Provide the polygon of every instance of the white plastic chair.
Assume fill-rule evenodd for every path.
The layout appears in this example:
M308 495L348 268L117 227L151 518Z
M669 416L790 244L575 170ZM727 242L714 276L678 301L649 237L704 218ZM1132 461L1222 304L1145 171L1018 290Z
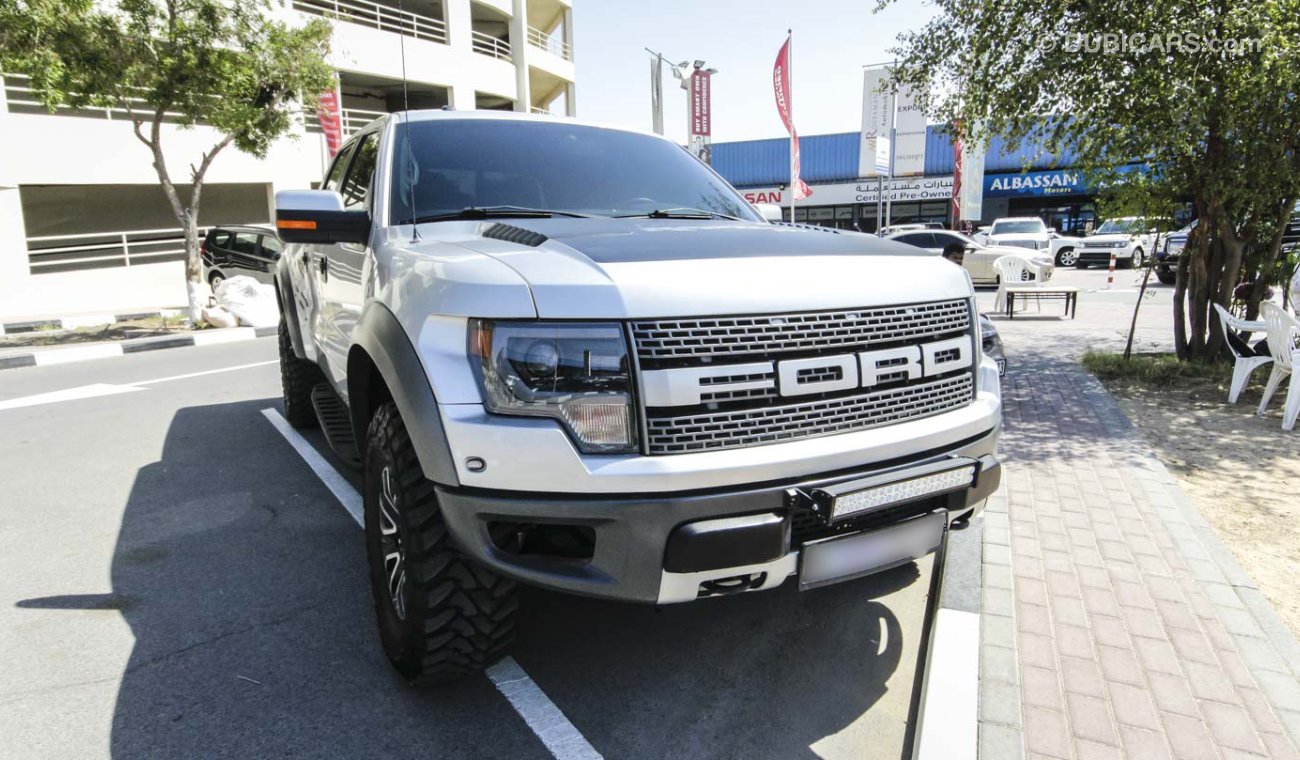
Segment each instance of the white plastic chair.
M1267 384L1257 413L1263 415L1271 398L1283 379L1290 375L1282 425L1283 430L1292 430L1300 413L1300 374L1294 373L1295 339L1300 330L1300 321L1273 303L1263 303L1261 307L1261 313L1267 326L1267 341L1274 363L1273 369Z
M1006 307L1008 285L1021 286L1026 285L1041 286L1041 273L1037 267L1024 257L1013 255L1006 255L998 258L993 263L994 268L998 275L998 288L995 300L994 310L1001 313ZM1028 275L1033 275L1033 280L1029 281Z
M1234 367L1229 396L1229 403L1237 403L1240 394L1247 385L1252 374L1259 367L1274 361L1273 356L1244 355L1238 352L1229 336L1230 331L1240 332L1243 328L1243 320L1233 316L1220 304L1212 304L1219 316L1220 325L1229 348L1235 359Z

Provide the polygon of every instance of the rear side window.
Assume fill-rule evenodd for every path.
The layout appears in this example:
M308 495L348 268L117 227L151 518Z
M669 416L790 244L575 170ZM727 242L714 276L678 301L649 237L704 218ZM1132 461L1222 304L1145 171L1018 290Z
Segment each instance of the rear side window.
M363 138L357 148L355 158L351 161L340 192L346 209L354 210L368 206L370 191L377 160L377 133L371 133Z
M213 232L210 239L212 245L221 248L229 248L230 244L231 232L224 230L218 230Z
M924 248L933 247L933 235L929 233L909 233L894 238L896 241L915 246Z
M233 243L229 248L236 253L255 255L257 251L257 235L253 233L236 233Z
M272 236L268 235L262 237L262 248L265 255L273 257L283 251L283 245L279 239Z

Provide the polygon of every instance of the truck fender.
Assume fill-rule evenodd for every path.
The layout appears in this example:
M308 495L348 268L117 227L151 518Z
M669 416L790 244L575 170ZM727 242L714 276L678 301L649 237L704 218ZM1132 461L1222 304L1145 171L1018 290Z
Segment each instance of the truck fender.
M348 401L354 433L364 456L367 429L376 406L375 402L377 389L372 386L376 374L386 387L410 435L412 444L425 477L438 484L455 487L459 482L436 400L420 358L406 332L391 311L376 301L366 306L354 330L347 365Z
M288 331L294 355L300 358L306 358L300 322L298 317L296 300L292 291L293 283L287 264L288 258L282 255L280 261L276 262L274 278L277 299Z

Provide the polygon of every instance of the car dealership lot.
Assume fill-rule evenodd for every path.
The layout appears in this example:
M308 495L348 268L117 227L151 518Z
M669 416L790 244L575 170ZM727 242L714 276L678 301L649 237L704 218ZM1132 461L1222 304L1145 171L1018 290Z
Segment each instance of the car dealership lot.
M0 472L3 483L0 630L6 643L0 661L8 676L0 689L1 754L18 757L169 756L320 756L547 757L543 743L487 678L475 676L443 690L412 690L392 673L377 644L360 529L262 412L279 407L279 381L272 339L3 372L0 379ZM805 594L792 588L659 609L594 601L529 590L523 599L515 660L595 749L607 757L697 757L902 756L932 563L926 562ZM325 449L315 430L307 441Z

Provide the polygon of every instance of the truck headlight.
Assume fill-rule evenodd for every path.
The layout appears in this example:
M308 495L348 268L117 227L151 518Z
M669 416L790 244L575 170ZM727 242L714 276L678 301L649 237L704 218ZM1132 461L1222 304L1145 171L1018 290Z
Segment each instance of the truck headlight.
M627 346L621 326L613 323L516 322L475 319L470 321L469 348L487 410L493 414L552 417L566 428L582 452L590 453L628 453L637 449Z
M1046 249L1050 247L1050 242L1046 240L1040 240L1036 242L1036 248L1041 250L1042 249Z

